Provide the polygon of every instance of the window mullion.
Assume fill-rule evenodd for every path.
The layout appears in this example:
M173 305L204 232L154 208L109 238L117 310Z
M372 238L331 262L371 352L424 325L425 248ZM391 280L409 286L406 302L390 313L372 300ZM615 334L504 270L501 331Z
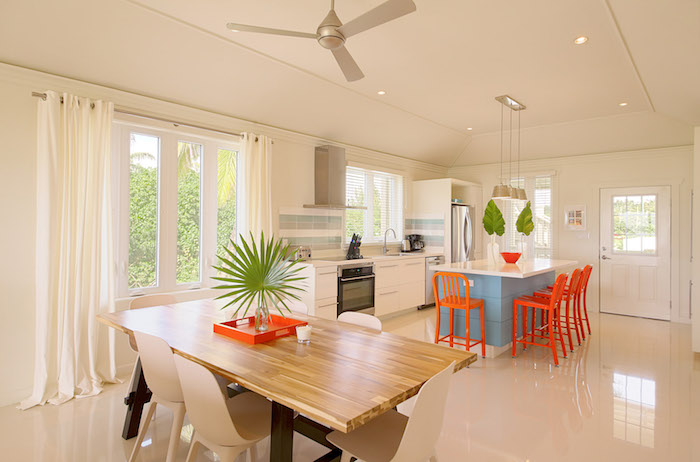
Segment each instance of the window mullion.
M201 169L202 175L201 233L201 283L202 287L208 287L212 286L210 277L214 275L211 267L215 263L217 250L217 214L218 208L217 185L218 163L218 145L212 142L207 142L204 146L204 150Z
M162 291L174 291L176 287L177 231L177 185L177 170L178 164L177 135L164 134L162 138L158 187L159 193L159 237L158 262L158 288Z
M374 213L374 189L372 188L373 180L373 176L369 173L365 173L365 197L367 209L365 213L364 227L365 231L364 236L366 242L372 242L376 240L373 234L374 220L373 221Z

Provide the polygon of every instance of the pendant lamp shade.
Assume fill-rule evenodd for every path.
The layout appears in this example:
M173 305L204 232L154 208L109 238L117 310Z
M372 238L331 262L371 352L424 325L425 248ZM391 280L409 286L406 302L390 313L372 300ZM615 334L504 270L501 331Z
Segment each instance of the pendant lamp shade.
M511 187L511 192L510 199L515 200L519 200L519 188L513 187Z
M492 199L511 199L511 189L508 185L500 184L495 186L494 186L492 194Z
M525 190L522 188L518 188L518 200L527 201L527 196Z

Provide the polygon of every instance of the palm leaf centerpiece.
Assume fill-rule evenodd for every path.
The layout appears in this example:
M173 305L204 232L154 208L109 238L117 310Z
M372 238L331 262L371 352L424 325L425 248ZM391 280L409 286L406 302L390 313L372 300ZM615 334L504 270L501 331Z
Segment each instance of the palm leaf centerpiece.
M249 243L242 236L240 245L231 240L231 249L225 247L226 256L218 256L221 265L213 267L224 274L213 278L224 283L213 288L229 290L215 299L232 298L222 309L233 305L237 307L234 313L235 318L242 308L244 317L252 305L256 303L255 327L257 331L268 331L269 308L274 305L284 317L281 305L288 311L287 301L291 299L301 300L295 292L306 290L298 283L307 278L298 274L302 268L298 262L288 257L289 245L282 247L281 242L273 237L266 241L263 232L257 244L251 232Z

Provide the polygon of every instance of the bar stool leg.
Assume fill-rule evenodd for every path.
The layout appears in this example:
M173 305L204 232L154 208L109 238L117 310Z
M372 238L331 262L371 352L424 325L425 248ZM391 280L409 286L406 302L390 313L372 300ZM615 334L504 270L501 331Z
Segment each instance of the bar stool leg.
M573 352L574 350L572 336L569 319L569 308L568 301L566 305L565 316L565 324L567 332L569 347L570 345L570 351Z
M587 291L583 293L583 306L585 317L585 318L589 333L590 336L591 334L591 330L587 309L587 300L586 302Z
M549 346L551 347L555 364L555 368L559 366L558 356L556 350L556 344L554 339L553 330L553 319L552 321L553 314L552 310L548 310L548 322L549 342Z
M573 306L572 299L570 298L568 299L567 300L567 312L569 312L570 304L571 303L572 304L571 309L571 314L573 319L573 323L576 334L577 341L579 346L581 345L581 339L579 329L578 319L577 319L575 307ZM569 322L568 318L566 322Z
M559 338L561 345L564 358L567 358L566 346L565 345L563 332L561 326L561 317L559 312L559 308L557 308L554 317L555 315L555 320L557 331L559 335Z
M480 313L481 333L482 353L482 358L485 358L485 315L484 304L483 301L480 305Z
M439 341L440 330L441 320L441 308L439 304L440 303L436 303L437 321L436 326L435 339L435 343L436 345Z
M517 341L517 309L518 305L514 300L513 305L513 324L512 328L513 332L512 337L512 357L514 358L516 357Z
M586 337L583 323L583 319L581 315L581 304L580 293L578 293L576 298L576 302L575 305L580 326L582 337L584 341Z
M467 346L465 350L470 351L471 340L470 335L470 310L466 308L465 313L465 334L466 340L465 342Z
M449 310L449 328L450 326L449 335L449 339L450 347L453 347L454 343L454 309L450 307Z
M525 305L521 305L522 309L523 318L522 322L523 330L523 334L522 336L523 340L527 341L527 315L528 307ZM527 350L527 344L523 342L524 350Z

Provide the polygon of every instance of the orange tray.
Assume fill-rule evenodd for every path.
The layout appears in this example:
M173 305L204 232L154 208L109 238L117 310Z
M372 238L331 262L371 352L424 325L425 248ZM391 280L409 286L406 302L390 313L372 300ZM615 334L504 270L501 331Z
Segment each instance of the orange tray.
M301 321L296 319L270 314L269 327L268 331L260 332L255 332L255 317L251 316L221 323L214 323L213 328L214 332L237 340L252 344L264 343L269 341L296 333L296 327L309 324L305 321Z

